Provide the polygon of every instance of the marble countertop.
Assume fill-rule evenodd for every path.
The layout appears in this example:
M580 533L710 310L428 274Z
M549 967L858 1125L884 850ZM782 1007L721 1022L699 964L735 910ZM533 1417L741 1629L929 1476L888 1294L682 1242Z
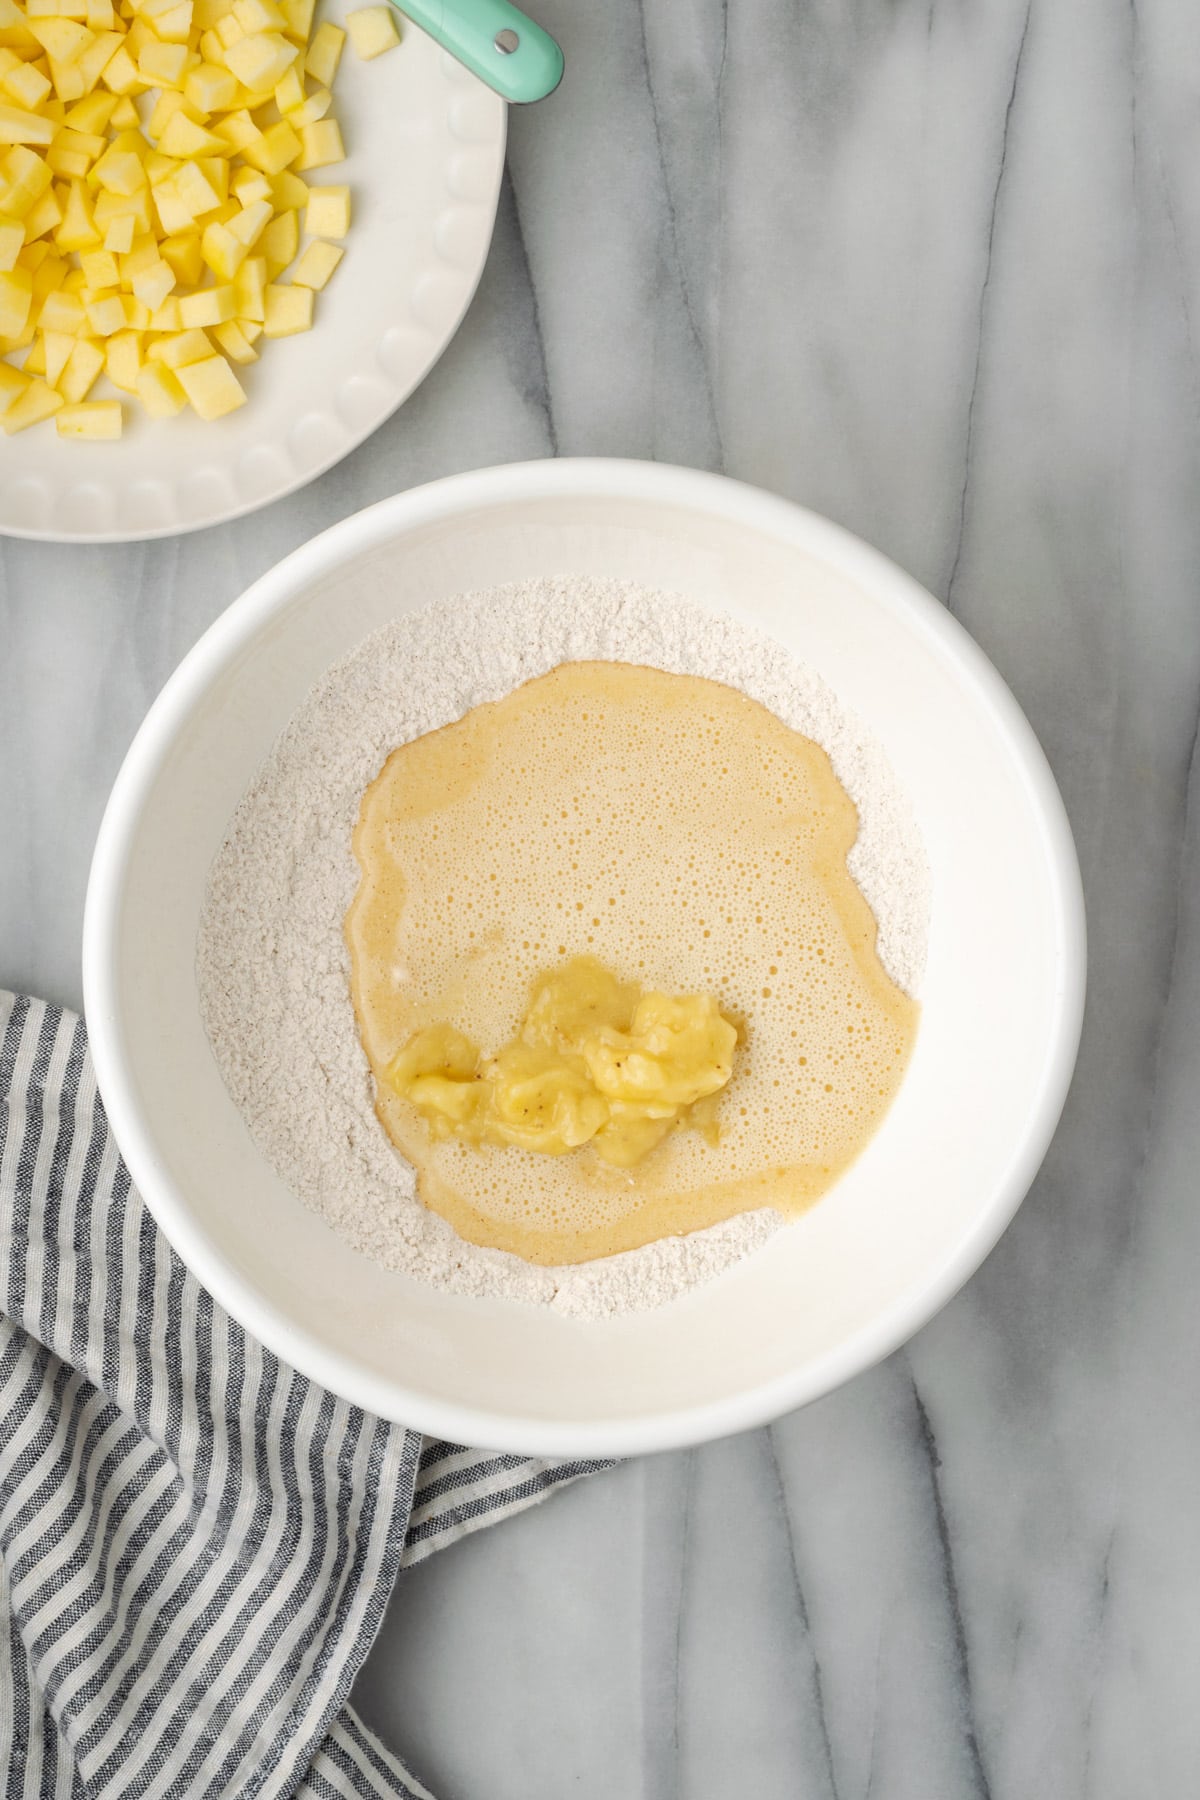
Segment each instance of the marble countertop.
M88 858L107 788L147 705L184 650L251 579L317 529L396 489L467 466L560 453L617 453L719 468L810 504L877 544L944 598L1008 678L1048 749L1077 833L1091 913L1091 996L1079 1071L1062 1127L1029 1201L979 1275L930 1327L885 1365L766 1433L620 1467L404 1576L358 1692L364 1710L443 1800L671 1800L866 1800L1166 1800L1195 1792L1200 1738L1200 1312L1193 1294L1200 1261L1200 842L1192 796L1200 702L1200 154L1200 11L1187 0L1004 0L968 7L926 0L542 1L538 12L565 44L569 76L556 98L512 118L510 163L490 265L462 333L416 397L355 455L303 493L227 528L140 547L80 549L0 541L0 982L78 1005L80 919Z

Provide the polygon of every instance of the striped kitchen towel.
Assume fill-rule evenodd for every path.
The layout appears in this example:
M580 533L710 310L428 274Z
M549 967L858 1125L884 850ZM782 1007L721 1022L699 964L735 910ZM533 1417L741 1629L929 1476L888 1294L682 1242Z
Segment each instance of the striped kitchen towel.
M428 1795L355 1715L346 1698L379 1625L398 1571L479 1526L496 1521L602 1464L483 1455L372 1418L300 1376L248 1337L189 1276L129 1183L97 1093L81 1019L39 1002L0 993L0 1790L6 1800L102 1796L107 1800L265 1800Z

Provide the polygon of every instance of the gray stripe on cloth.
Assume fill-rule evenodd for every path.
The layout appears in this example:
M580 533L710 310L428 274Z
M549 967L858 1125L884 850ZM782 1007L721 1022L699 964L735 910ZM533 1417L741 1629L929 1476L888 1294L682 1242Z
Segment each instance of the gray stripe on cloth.
M104 1117L80 1019L37 1001L0 993L0 1731L0 1795L5 1800L283 1800L432 1800L427 1791L356 1716L346 1698L380 1624L400 1568L604 1465L479 1453L378 1420L308 1382L245 1334L191 1278L133 1189Z

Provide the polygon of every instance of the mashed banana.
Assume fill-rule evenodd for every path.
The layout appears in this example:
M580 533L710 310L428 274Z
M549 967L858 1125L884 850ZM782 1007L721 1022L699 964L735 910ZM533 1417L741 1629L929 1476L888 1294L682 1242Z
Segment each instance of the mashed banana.
M708 995L669 996L620 981L593 956L581 955L536 981L518 1035L493 1056L482 1060L475 1044L452 1026L441 1022L416 1032L388 1067L384 1079L395 1092L413 1103L438 1139L453 1135L473 1144L513 1145L531 1152L559 1155L591 1144L602 1161L623 1169L637 1164L679 1124L701 1123L716 1140L717 1128L711 1117L693 1119L698 1103L720 1091L730 1079L737 1030Z

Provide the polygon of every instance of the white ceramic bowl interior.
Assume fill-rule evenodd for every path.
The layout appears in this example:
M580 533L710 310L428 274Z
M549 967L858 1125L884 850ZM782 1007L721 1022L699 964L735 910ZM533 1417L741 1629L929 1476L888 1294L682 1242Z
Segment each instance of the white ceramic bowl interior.
M364 1407L436 1434L491 1447L587 1455L627 1453L699 1441L756 1424L820 1395L890 1351L943 1304L984 1258L1026 1191L1057 1122L1076 1053L1084 984L1084 926L1077 863L1058 791L1024 717L980 651L936 602L894 566L831 524L754 490L704 474L635 463L562 461L489 469L400 495L342 523L288 558L232 606L186 659L154 706L117 781L98 841L84 929L87 1014L100 1085L132 1175L177 1251L221 1303L281 1357ZM296 1199L261 1157L222 1083L201 1026L193 967L197 924L208 869L240 798L298 703L329 664L394 615L436 603L452 611L459 592L532 576L575 572L672 588L766 630L818 671L882 742L915 807L934 876L930 949L918 1046L898 1099L868 1150L821 1203L729 1274L658 1311L601 1323L569 1321L543 1309L454 1297L371 1265Z

